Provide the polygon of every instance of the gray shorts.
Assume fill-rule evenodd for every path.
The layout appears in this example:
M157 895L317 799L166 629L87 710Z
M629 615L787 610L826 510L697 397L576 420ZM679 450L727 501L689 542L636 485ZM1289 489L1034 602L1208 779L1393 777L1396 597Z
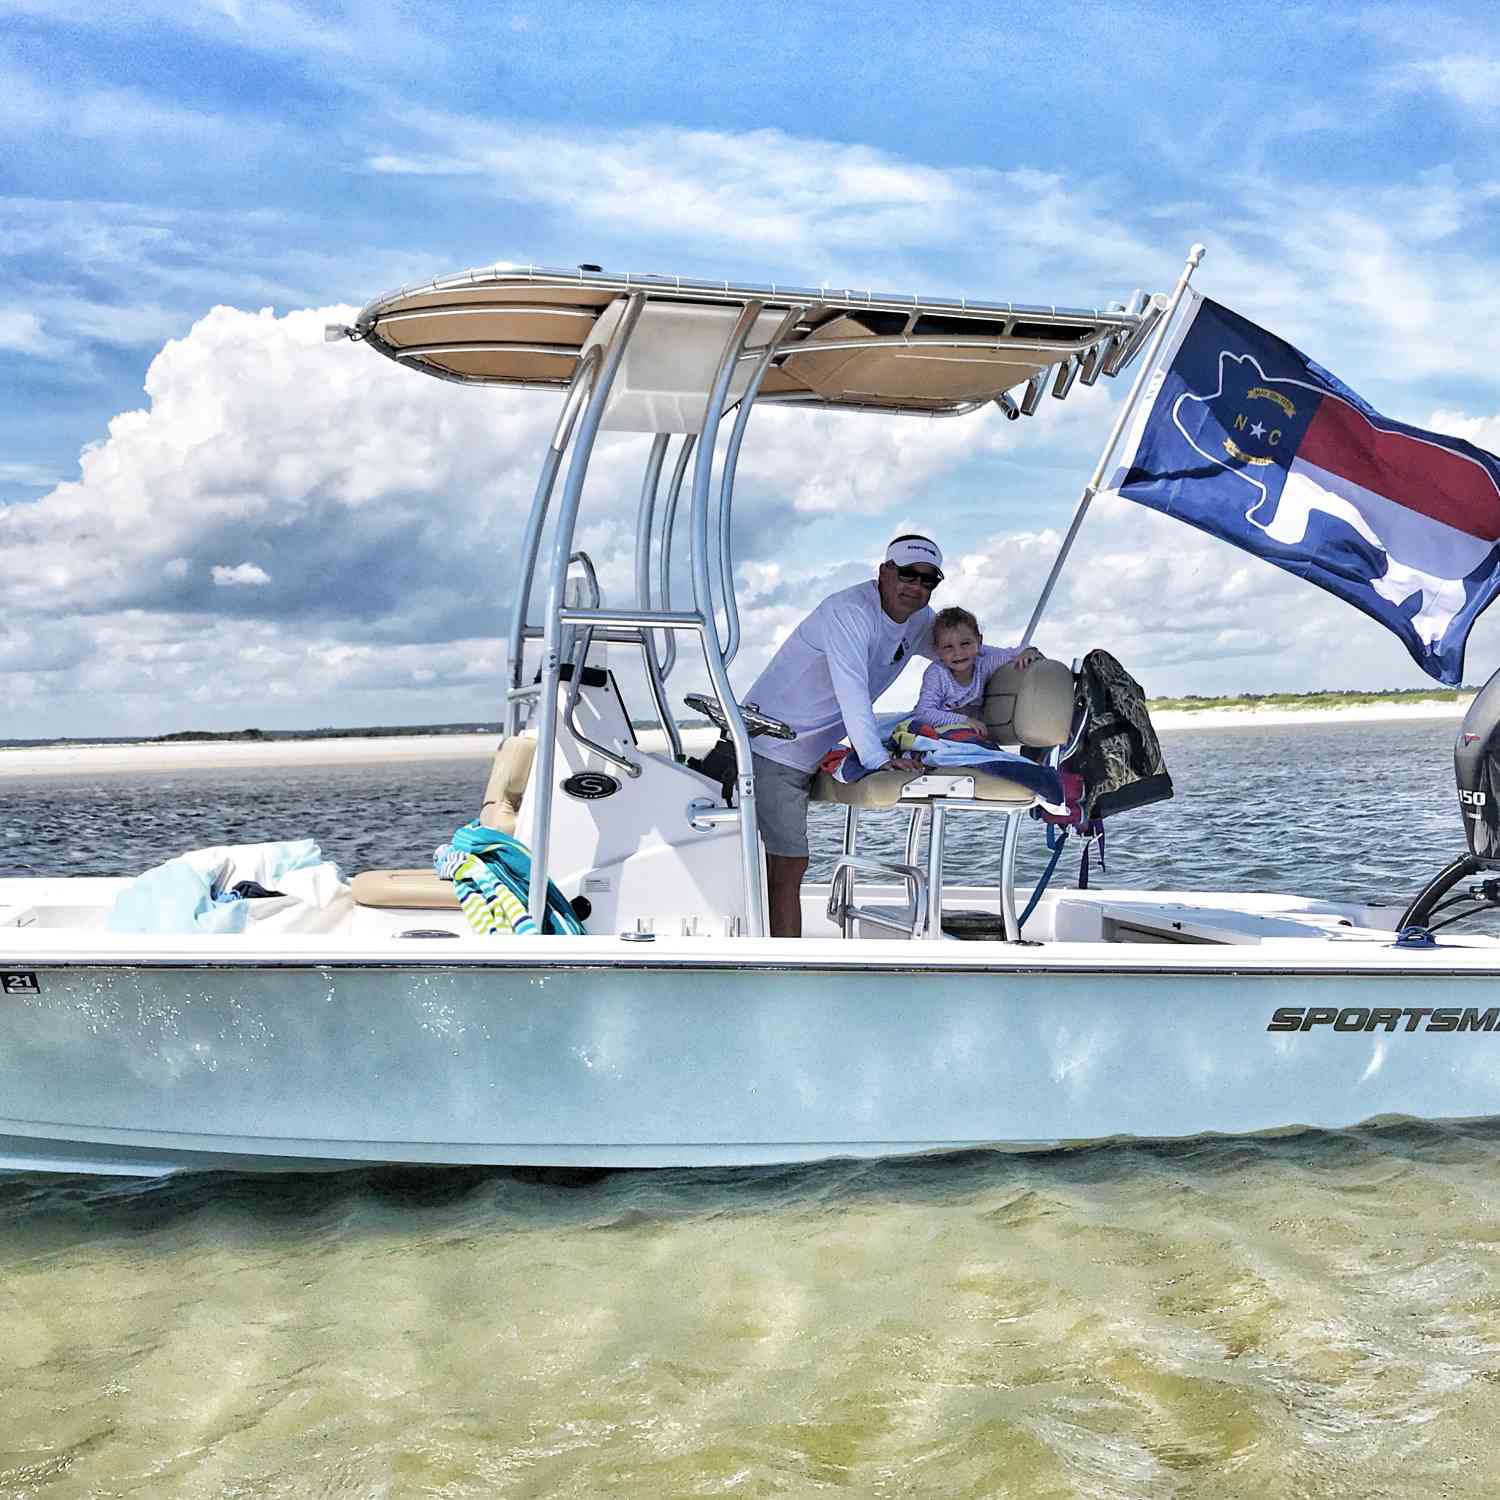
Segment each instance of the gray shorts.
M753 755L758 830L766 853L780 857L805 858L809 855L807 832L808 804L814 773L796 769L758 755Z

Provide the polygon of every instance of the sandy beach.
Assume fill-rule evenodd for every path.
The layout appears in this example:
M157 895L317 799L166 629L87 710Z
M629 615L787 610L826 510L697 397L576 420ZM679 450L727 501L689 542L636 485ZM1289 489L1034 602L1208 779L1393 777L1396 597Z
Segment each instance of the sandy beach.
M493 754L499 738L491 733L284 740L90 745L74 744L27 748L0 748L0 780L16 777L150 773L255 767L378 764L440 759L483 759ZM1152 723L1162 732L1190 729L1231 729L1354 722L1397 722L1432 719L1460 719L1471 700L1452 702L1434 700L1415 703L1367 705L1333 709L1227 708L1161 711L1152 715Z
M0 748L0 780L11 777L184 771L251 767L368 764L440 759L483 759L493 754L499 738L496 734L449 734L376 737L325 738L302 740L225 741L91 745L73 744L26 748Z
M1192 710L1164 710L1151 713L1152 724L1159 730L1242 728L1362 722L1398 722L1439 719L1461 720L1473 698L1467 697L1459 701L1431 700L1397 703L1376 703L1335 708L1290 709L1277 707L1245 707Z

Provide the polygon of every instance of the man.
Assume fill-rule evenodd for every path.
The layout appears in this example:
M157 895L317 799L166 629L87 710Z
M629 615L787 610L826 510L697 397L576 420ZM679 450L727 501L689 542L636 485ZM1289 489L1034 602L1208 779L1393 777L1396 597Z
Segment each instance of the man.
M791 741L756 738L754 764L758 828L767 853L771 936L801 937L800 887L808 865L807 814L811 785L822 757L846 736L866 768L919 769L913 760L889 757L876 728L873 702L894 682L913 656L933 657L931 594L943 578L941 550L926 536L906 534L891 542L876 578L830 595L790 634L744 698L765 713L782 720L797 732Z

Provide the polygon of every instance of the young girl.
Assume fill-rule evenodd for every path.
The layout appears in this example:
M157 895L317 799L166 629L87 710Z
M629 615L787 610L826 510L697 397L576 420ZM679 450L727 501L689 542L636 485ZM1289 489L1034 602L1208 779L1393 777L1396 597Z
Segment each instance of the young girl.
M927 724L938 730L953 726L970 726L983 730L978 718L988 678L998 667L1013 662L1023 671L1042 656L1036 648L1004 648L984 645L976 617L963 608L951 607L938 612L934 624L934 644L938 659L931 663L924 674L919 701L912 717L914 724Z

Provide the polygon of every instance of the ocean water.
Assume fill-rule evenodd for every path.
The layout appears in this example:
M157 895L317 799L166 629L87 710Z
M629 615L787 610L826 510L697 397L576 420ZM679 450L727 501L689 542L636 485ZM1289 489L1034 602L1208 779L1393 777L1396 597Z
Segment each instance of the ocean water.
M1400 1122L1345 1131L942 1156L758 1170L571 1173L492 1169L382 1170L272 1178L216 1174L150 1183L25 1175L0 1181L0 1497L605 1496L1486 1496L1500 1491L1500 1120L1455 1126ZM1448 722L1170 733L1163 738L1179 797L1119 819L1108 849L1110 883L1162 888L1190 884L1401 901L1461 848ZM52 780L1 784L0 870L128 873L194 844L313 835L347 867L414 864L476 805L484 765ZM982 830L954 837L954 876L995 866ZM839 825L824 816L815 833L826 859Z
M1107 874L1092 882L1158 889L1292 890L1334 898L1401 900L1462 848L1451 757L1456 719L1415 722L1168 732L1162 742L1178 792L1172 800L1115 819L1106 840ZM487 760L445 760L393 765L247 769L0 780L0 874L127 875L193 847L311 837L346 870L427 866L433 847L476 813L489 768ZM950 822L948 879L987 880L999 877L999 823L957 817ZM815 805L810 825L814 856L809 878L825 878L842 839L842 810ZM893 815L864 821L869 848L895 855L904 845L905 819ZM1047 862L1039 827L1023 841L1019 867L1024 883ZM1056 879L1076 879L1076 861L1067 854Z

